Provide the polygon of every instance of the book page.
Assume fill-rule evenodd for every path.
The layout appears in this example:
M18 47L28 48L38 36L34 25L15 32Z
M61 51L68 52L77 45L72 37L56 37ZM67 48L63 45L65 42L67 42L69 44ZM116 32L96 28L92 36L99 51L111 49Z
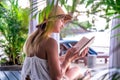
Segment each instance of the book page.
M93 42L95 37L93 37L90 39L89 39L85 37L83 37L79 42L78 40L78 44L77 42L73 47L77 47L79 49L76 51L79 51L79 56L83 51L84 49L90 46Z

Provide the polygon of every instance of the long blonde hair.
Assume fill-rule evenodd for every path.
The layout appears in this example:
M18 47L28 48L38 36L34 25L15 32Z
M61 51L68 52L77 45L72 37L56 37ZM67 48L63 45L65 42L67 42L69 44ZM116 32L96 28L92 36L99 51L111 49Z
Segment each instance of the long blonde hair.
M57 18L52 16L60 15L61 14L65 14L61 7L59 6L53 6L53 7L50 13L48 18L50 19L46 20L41 24L37 26L37 30L35 31L31 34L30 35L27 39L24 45L23 50L27 55L29 55L33 53L38 53L39 51L40 45L42 45L42 42L47 40L48 38L51 34L52 33L55 26L54 27L55 20L59 18L60 17ZM69 19L72 17L68 18Z
M49 21L44 23L43 23L36 26L37 28L34 32L29 35L24 45L23 50L27 55L29 55L33 53L38 53L39 51L40 45L42 45L42 42L47 40L49 36L50 36L52 32L54 27L53 22L54 21Z

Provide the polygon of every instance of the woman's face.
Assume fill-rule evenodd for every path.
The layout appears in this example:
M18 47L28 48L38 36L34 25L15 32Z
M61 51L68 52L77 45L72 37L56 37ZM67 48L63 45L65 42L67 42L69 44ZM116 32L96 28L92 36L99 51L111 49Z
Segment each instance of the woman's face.
M59 33L64 26L64 19L62 18L60 19L56 19L55 22L53 32L55 33Z

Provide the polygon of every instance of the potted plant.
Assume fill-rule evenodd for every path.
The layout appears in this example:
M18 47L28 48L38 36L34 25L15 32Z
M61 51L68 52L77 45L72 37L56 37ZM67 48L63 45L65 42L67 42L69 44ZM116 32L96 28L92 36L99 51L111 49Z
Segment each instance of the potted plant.
M22 48L27 36L28 32L28 28L29 16L29 12L30 14L28 7L27 9L23 9L18 6L18 0L8 0L7 3L7 4L3 3L1 0L0 5L0 32L1 33L0 40L0 48L1 48L4 55L4 57L1 56L0 65L21 65L23 60L24 60L24 56L25 56L22 51ZM8 5L7 5L8 3L10 4Z

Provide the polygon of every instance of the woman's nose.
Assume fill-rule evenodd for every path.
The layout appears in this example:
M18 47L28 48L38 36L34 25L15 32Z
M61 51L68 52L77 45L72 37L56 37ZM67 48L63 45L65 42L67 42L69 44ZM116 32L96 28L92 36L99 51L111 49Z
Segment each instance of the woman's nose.
M62 24L62 29L64 26L64 24Z
M61 22L61 26L64 27L64 24L62 20Z

